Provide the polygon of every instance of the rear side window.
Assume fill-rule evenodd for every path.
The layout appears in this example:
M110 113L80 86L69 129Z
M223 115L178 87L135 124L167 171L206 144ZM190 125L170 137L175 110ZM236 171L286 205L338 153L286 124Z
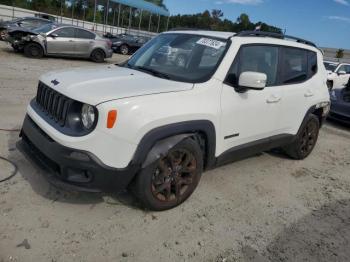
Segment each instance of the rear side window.
M235 60L231 67L227 77L227 82L234 86L238 86L239 76L244 72L249 72L247 71L263 73L267 75L267 87L276 85L277 83L278 62L279 58L279 46L257 45L252 45L250 46L245 46L241 47L238 57Z
M308 76L307 50L305 50L294 48L283 48L282 65L281 63L282 69L282 75L281 80L282 84L288 84L299 83L307 80Z
M95 39L95 35L92 33L82 29L77 29L76 27L76 38L89 39Z

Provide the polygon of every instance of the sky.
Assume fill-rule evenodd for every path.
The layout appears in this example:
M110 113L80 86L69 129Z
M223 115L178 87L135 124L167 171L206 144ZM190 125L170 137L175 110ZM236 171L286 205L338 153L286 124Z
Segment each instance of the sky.
M247 13L251 21L255 23L261 21L285 30L288 35L296 36L302 38L315 42L319 47L328 47L350 49L350 0L165 0L165 3L172 15L181 14L191 14L201 12L205 10L219 9L224 12L224 17L234 21L242 13Z

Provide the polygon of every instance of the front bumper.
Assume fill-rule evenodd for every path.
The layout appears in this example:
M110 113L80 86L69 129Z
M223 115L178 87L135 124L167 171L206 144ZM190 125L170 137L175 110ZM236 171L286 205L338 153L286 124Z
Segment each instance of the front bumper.
M120 169L113 168L105 165L92 153L66 147L61 145L53 140L37 126L31 118L27 115L23 124L21 134L22 140L20 144L20 148L23 153L42 167L49 171L47 177L49 181L61 187L67 186L69 188L82 191L95 192L116 192L124 190L130 183L138 170L138 166L130 165L126 168Z

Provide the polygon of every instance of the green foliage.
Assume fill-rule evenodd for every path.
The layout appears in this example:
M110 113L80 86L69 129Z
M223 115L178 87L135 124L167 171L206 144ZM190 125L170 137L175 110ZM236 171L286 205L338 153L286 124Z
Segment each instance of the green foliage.
M337 50L336 54L336 58L340 59L344 57L344 49L340 49L338 50Z
M239 16L235 22L224 18L224 13L220 9L215 9L211 11L207 10L201 13L194 14L176 15L170 17L169 24L169 29L176 28L196 28L200 29L239 32L245 30L254 30L259 24L262 31L267 31L271 32L282 33L281 29L262 22L255 23L251 22L248 15L244 13ZM94 13L94 0L71 0L71 4L67 4L65 0L0 0L0 4L10 5L14 4L15 6L55 15L61 15L61 2L63 16L71 17L73 7L74 9L74 19L84 19L84 8L85 10L85 20L89 21L93 21ZM120 26L128 27L129 13L129 7L123 5L121 9L120 22ZM114 10L116 10L115 26L117 24L118 8L118 4L110 2L108 20L108 24L112 25ZM142 30L148 30L150 15L148 11L143 11L141 26ZM104 16L107 11L104 7L98 9L96 13L96 23L104 23ZM139 23L140 13L134 9L132 11L132 28L138 28ZM151 31L156 31L158 22L158 15L152 15L151 24ZM167 17L161 17L160 22L160 31L166 30ZM145 0L165 8L164 0ZM101 4L104 2L98 2Z
M243 13L239 16L235 22L231 21L227 19L222 19L224 13L220 10L212 10L212 13L207 10L202 13L200 13L189 15L179 15L171 16L170 19L169 28L194 28L210 30L229 31L234 32L238 32L246 30L253 30L259 25L261 25L261 31L265 31L278 33L282 33L281 29L267 24L262 22L254 23L251 22L248 15Z

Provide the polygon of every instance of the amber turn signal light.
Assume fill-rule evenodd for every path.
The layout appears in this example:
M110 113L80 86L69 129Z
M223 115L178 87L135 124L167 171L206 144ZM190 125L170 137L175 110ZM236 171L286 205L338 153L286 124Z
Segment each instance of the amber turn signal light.
M115 123L117 119L117 110L111 110L108 112L107 121L107 128L109 129L113 128Z

